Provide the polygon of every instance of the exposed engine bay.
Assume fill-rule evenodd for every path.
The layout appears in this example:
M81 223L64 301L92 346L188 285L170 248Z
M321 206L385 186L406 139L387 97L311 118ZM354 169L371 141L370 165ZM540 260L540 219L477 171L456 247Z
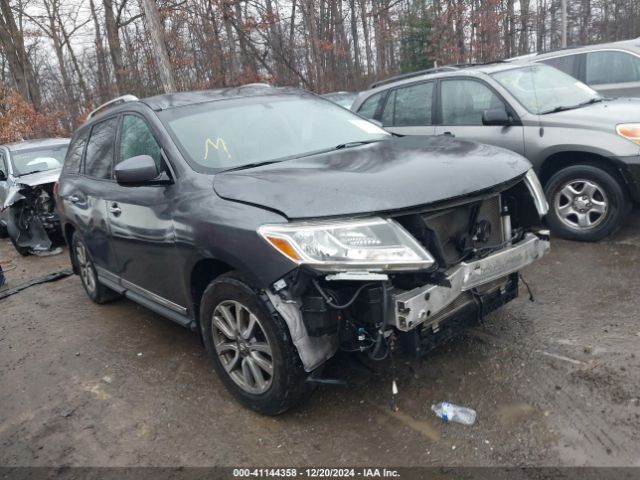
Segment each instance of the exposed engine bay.
M4 224L7 233L13 244L20 254L25 255L32 253L37 254L50 251L60 239L60 224L55 207L55 198L53 193L54 183L48 183L31 186L17 182L10 188L0 216L0 221Z
M533 228L545 212L541 212L534 193L524 180L504 191L442 204L412 212L403 212L389 217L398 223L430 253L435 261L431 268L418 272L365 271L359 272L338 272L320 275L311 269L299 268L264 292L277 312L286 320L305 367L309 372L340 350L365 354L374 360L382 360L398 349L414 356L423 355L470 324L481 322L484 316L518 296L519 269L544 256L549 250L549 232Z

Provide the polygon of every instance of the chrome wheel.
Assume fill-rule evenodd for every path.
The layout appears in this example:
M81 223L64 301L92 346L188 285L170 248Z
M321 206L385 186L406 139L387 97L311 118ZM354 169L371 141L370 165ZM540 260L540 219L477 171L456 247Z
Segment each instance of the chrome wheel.
M247 307L236 301L228 300L219 304L214 310L211 322L211 328L215 350L224 368L234 382L245 391L252 394L262 394L270 388L273 378L273 356L270 344L260 321Z
M75 255L79 271L83 284L89 293L94 295L96 288L96 279L94 270L91 262L88 258L84 244L79 241L75 241Z
M576 230L586 230L594 228L603 222L606 218L609 208L609 203L605 191L599 184L592 180L577 179L579 180L572 180L560 188L555 196L554 205L558 218L567 226Z

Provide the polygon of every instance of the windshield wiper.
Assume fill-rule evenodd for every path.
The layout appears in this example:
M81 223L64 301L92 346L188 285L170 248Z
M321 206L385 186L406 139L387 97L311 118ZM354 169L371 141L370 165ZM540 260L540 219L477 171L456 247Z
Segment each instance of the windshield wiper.
M558 106L552 109L541 112L540 115L542 115L564 111L580 108L586 106L606 100L602 97L596 97L590 99L587 101L579 103L575 105L569 106Z
M266 165L277 163L284 161L280 159L278 160L271 160L246 164L219 171L218 173L222 173L235 171L248 169Z
M341 144L331 148L323 149L297 155L293 155L281 158L277 160L273 160L251 163L219 171L218 173L230 172L234 171L243 170L266 165L275 163L279 163L287 160L298 159L329 152L334 150L338 150L383 141L381 138L376 140L368 140L348 142Z
M555 107L552 109L541 112L540 115L544 115L554 113L570 110L574 109L579 108L577 104L572 106L559 106Z
M381 139L376 139L378 140L370 140L356 141L340 144L334 147L335 150L337 150L363 145L374 143L376 143L382 141Z
M596 98L592 98L589 100L578 104L578 106L585 106L601 102L605 100L605 98L603 97L594 97Z

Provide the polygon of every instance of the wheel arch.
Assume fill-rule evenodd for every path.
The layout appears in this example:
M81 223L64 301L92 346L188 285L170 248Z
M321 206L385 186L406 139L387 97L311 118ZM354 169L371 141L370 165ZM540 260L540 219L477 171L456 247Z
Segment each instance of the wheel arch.
M620 184L626 194L630 193L627 183L615 161L610 158L604 156L596 153L580 151L564 151L553 153L544 160L539 169L538 175L544 187L554 174L567 167L577 165L589 165L603 170L612 175Z
M191 297L191 303L194 314L194 319L198 326L200 323L200 305L202 297L208 285L222 274L236 270L233 266L223 261L213 258L201 258L195 263L191 269L189 277L189 289Z
M66 243L68 247L68 253L71 261L72 269L75 274L79 274L77 263L75 259L75 255L73 254L73 250L72 239L73 235L76 230L74 226L70 223L65 223L63 230L63 235Z

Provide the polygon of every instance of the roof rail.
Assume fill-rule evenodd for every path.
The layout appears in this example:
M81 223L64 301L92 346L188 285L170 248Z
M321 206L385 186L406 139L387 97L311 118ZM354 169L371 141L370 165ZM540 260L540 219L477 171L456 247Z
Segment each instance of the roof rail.
M492 60L485 62L475 62L461 63L449 65L458 69L470 68L475 67L492 65L497 64L509 63L507 59L495 59L497 60Z
M125 94L127 95L120 96L104 103L89 113L87 119L90 119L102 110L114 106L118 104L127 102L138 101L138 97L130 94Z
M264 82L252 82L254 83L249 83L238 86L237 88L254 87L266 87L270 88L273 86L268 83Z
M575 46L559 47L535 52L536 55L540 55L550 53L561 52L563 51L576 49L583 48L590 45L573 45Z
M458 69L457 67L452 65L452 66L435 67L427 69L409 73L397 75L383 80L372 83L366 88L371 89L396 81L415 77L427 74L439 73L443 72L454 71Z

